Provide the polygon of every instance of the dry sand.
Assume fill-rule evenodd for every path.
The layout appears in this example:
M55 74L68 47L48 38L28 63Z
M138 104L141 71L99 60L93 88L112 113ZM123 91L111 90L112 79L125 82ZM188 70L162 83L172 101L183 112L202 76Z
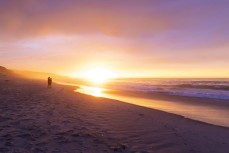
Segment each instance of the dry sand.
M10 152L20 153L33 152L41 153L45 152L62 153L95 153L112 152L167 153L229 153L229 129L211 125L195 121L176 115L156 110L128 104L113 100L89 96L73 92L73 87L54 84L53 89L47 89L46 82L42 81L35 81L9 78L7 82L5 77L0 79L0 153Z

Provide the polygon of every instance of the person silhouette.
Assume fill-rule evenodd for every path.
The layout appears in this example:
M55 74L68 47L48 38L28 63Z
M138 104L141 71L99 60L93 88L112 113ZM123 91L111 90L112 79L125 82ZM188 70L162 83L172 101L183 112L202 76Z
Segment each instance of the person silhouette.
M48 88L51 88L52 84L52 78L50 77L48 77Z

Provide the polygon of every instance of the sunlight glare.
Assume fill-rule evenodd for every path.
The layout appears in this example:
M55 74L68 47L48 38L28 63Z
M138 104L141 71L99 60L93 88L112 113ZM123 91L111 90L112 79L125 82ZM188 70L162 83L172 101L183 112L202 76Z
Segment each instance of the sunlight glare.
M87 71L87 72L83 74L83 77L88 80L94 83L98 83L99 84L107 82L108 80L114 78L115 76L114 72L111 71L103 68L94 68Z
M104 93L106 89L97 87L82 86L79 87L81 88L76 89L75 92L78 92L90 95L97 97L103 97L106 95Z
M96 97L102 97L103 93L101 88L94 88L92 91L92 95Z

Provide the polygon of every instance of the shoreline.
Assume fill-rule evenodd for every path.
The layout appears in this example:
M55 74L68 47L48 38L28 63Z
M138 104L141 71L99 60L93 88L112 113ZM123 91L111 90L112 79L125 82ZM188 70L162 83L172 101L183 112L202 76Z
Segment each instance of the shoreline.
M225 127L229 127L229 113L228 111L229 107L229 103L225 101L219 100L199 98L193 97L189 97L169 95L154 93L156 94L148 93L144 93L124 91L108 90L103 90L101 87L100 95L96 95L99 89L99 88L90 87L86 86L77 86L76 92L82 93L88 95L97 96L106 98L114 100L118 100L127 103L148 108L155 109L183 116L190 119L203 122L214 125ZM209 113L213 113L217 115L213 117L209 117Z
M170 112L168 112L166 111L153 108L139 105L123 101L115 99L108 98L104 97L95 97L100 99L110 100L121 103L125 103L129 105L132 105L137 107L141 107L141 108L159 111L173 115L186 119L190 120L191 121L196 122L201 124L205 124L211 126L219 127L220 128L224 128L229 130L229 127L225 126L219 125L214 124L205 122L203 121L197 120L190 118L186 117L182 115ZM93 95L86 94L78 92L76 93L82 94L86 96L94 97ZM160 98L159 100L161 100Z
M17 81L8 79L11 81L2 83L0 90L2 104L0 106L1 115L0 118L0 142L1 140L0 151L5 152L16 151L21 152L25 151L36 152L82 152L86 153L97 152L105 153L122 152L126 153L135 152L187 153L191 152L206 153L227 153L229 146L229 129L188 119L178 115L157 110L129 104L121 101L104 98L90 96L74 92L75 87L65 85L53 84L52 89L47 89L45 81L35 81L29 80Z
M224 128L229 130L229 127L220 125L213 124L202 121L196 120L191 118L185 117L185 116L173 113L161 110L148 107L135 104L130 103L123 101L115 99L108 98L104 97L97 97L95 98L101 99L114 101L120 103L125 103L129 105L134 105L132 106L140 107L146 109L157 111L162 111L160 112L166 113L171 115L175 115L175 116L179 117L195 122L202 124L207 124L205 125L213 126L221 128ZM77 93L87 96L94 97L93 95L86 94L78 92Z

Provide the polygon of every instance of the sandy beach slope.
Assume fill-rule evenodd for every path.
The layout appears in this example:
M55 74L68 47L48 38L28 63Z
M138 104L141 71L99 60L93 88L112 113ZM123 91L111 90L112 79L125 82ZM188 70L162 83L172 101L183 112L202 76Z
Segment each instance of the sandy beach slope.
M156 110L137 106L103 98L98 98L73 92L73 87L54 84L53 89L47 89L46 82L21 79L1 78L0 81L0 153L14 152L21 153L30 152L41 153L45 152L62 153L87 153L120 152L129 153L127 152L156 153L228 153L229 149L229 129L215 126L187 119L180 116L171 114Z

